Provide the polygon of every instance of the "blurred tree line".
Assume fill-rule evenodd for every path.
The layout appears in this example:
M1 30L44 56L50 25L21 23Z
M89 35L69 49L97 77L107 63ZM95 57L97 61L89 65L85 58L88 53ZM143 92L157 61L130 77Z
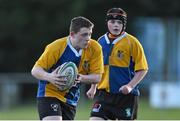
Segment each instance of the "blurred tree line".
M131 26L131 22L135 17L142 16L161 16L165 17L170 15L171 16L175 16L180 15L180 9L178 5L180 5L180 0L174 0L170 1L166 0L138 0L134 1L130 0L0 0L0 66L0 72L30 72L31 69L35 62L43 51L46 45L56 39L62 37L67 36L69 32L69 27L70 21L73 17L78 16L84 16L90 19L95 25L92 38L96 39L100 36L106 31L105 20L105 14L108 9L112 7L121 7L126 10L129 16L128 19L128 31L134 31Z

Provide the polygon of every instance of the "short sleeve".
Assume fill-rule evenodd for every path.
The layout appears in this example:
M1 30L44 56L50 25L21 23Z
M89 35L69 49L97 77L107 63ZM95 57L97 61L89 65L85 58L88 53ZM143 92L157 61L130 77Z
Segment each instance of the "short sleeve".
M104 72L104 68L103 59L102 49L99 43L96 42L92 44L93 48L92 46L92 53L91 51L92 54L90 60L90 72L88 73L98 73L96 74L103 73Z
M135 71L140 70L147 70L148 68L148 66L144 51L144 50L142 46L139 41L135 38L132 39L134 39L132 43L132 55L135 65Z
M38 60L36 61L35 66L39 66L45 69L46 70L47 70L53 66L57 61L57 58L54 50L52 50L50 46L47 46L45 49L45 50Z

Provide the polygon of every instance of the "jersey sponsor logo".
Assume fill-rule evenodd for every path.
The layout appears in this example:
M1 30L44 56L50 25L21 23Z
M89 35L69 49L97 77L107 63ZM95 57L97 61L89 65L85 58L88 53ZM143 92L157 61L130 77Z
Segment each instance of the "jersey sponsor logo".
M126 108L125 111L126 113L126 117L130 117L131 115L131 109L130 108Z
M92 111L95 112L99 112L100 108L101 108L101 104L97 103L96 102L93 106L93 107Z
M53 111L58 111L59 106L57 105L59 104L51 104L51 109L52 107Z
M117 53L117 55L118 59L122 60L124 56L124 52L122 50L118 50Z

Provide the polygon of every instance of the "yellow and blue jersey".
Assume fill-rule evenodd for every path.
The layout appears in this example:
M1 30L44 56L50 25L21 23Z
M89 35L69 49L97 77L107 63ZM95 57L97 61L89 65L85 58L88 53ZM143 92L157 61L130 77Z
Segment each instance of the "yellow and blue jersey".
M148 65L146 59L143 48L139 41L136 38L126 32L114 40L113 41L109 40L107 33L101 37L100 37L98 42L99 42L102 47L103 52L104 66L104 72L102 78L102 79L98 85L98 89L103 89L110 93L119 93L119 88L124 85L130 82L133 77L134 77L135 71L142 70L146 70L148 69ZM135 95L139 95L138 84L132 91L131 93Z
M93 39L89 40L88 47L84 49L82 49L78 52L71 44L69 40L69 37L63 37L65 38L58 39L50 44L46 47L44 52L38 60L34 66L38 66L49 72L51 72L59 66L64 63L70 61L75 63L78 68L79 73L82 74L102 74L104 69L103 66L103 62L102 49L98 42L94 40ZM72 87L69 91L65 92L62 92L57 89L54 85L45 80L39 80L37 97L55 97L63 102L67 103L71 105L76 106L80 96L80 83L79 83Z

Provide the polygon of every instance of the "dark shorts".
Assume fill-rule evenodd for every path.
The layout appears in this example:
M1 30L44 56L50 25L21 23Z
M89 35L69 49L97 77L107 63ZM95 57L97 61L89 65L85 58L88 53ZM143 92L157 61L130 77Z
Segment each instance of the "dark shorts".
M137 119L138 100L138 96L137 96L130 94L126 95L122 94L111 94L107 93L104 91L99 91L99 94L92 108L90 117L99 117L105 119L105 120L109 119L114 120L118 119L119 120L132 120Z
M76 108L73 106L66 104L62 102L56 98L50 97L40 97L36 99L38 100L37 101L39 116L41 121L44 117L49 116L62 116L62 119L65 120L74 120L75 115L76 111Z

